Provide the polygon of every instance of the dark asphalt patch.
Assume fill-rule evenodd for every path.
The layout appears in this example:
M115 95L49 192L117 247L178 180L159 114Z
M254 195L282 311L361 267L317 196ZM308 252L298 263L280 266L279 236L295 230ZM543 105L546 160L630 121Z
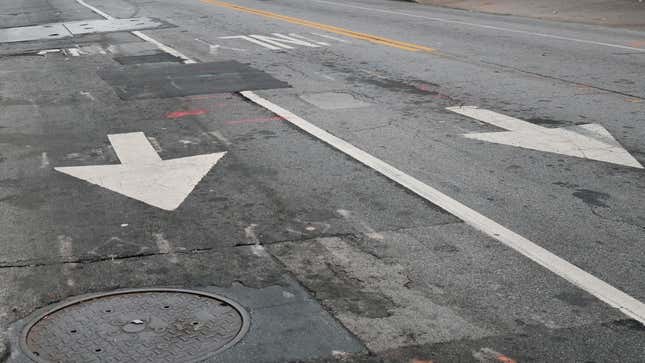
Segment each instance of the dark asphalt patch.
M604 202L610 199L610 195L606 193L585 189L577 189L576 192L572 193L573 196L581 200L587 204L591 206L600 207L608 207L608 205Z
M147 63L155 63L170 62L179 63L183 60L181 58L171 55L167 53L160 53L156 54L147 55L131 56L126 56L116 57L113 59L122 65L142 64Z
M98 72L99 76L112 86L121 99L167 98L201 94L236 92L247 90L272 89L290 87L287 83L276 79L264 72L235 61L203 63L198 64L155 66L151 65L129 66L104 69Z

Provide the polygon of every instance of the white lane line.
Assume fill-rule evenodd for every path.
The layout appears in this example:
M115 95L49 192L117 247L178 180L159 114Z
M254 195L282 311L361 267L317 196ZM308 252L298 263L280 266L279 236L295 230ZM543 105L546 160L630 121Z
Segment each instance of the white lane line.
M618 44L595 41L561 36L550 34L500 27L447 19L443 18L427 16L383 9L345 4L331 1L321 0L310 0L312 1L334 5L384 13L424 19L447 23L457 24L481 28L528 35L539 37L562 40L594 45L603 46L636 51L645 52L645 49L632 47Z
M196 62L182 53L152 38L145 34L140 31L133 31L132 34L138 37L143 40L151 43L156 45L159 49L165 52L181 59L184 64L192 64L196 63Z
M115 18L104 12L93 6L86 3L85 1L81 0L76 0L76 2L83 6L87 8L106 19L115 19Z
M428 201L438 206L462 220L469 225L495 239L525 256L613 307L618 309L628 316L645 324L645 304L583 270L525 238L441 192L368 153L314 125L285 109L259 96L251 91L243 91L242 95L251 101L271 111L306 132L378 172Z
M172 48L146 35L140 31L132 31L131 33L136 36L143 40L151 43L156 45L159 49L167 53L179 58L183 60L183 63L187 64L196 63L196 62L183 54ZM95 7L88 4L82 0L76 0L77 3L87 8L106 19L116 19L108 14L100 10Z

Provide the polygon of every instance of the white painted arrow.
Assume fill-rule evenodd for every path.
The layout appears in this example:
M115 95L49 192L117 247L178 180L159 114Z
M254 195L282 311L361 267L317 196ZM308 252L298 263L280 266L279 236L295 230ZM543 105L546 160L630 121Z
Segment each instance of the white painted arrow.
M54 168L58 171L89 182L153 206L170 211L174 210L179 207L199 182L227 152L223 152L166 160L162 160L142 132L107 135L121 163L120 165L107 165L64 167Z
M617 164L637 168L644 168L641 164L620 145L604 127L598 124L590 124L561 128L546 128L518 119L474 106L460 106L446 108L449 110L510 131L465 134L464 137L495 143L560 154Z

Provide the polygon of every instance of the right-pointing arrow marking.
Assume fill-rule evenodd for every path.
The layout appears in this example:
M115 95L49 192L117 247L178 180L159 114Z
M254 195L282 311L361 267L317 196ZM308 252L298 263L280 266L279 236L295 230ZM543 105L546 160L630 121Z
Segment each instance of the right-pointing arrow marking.
M460 106L446 108L449 110L510 131L465 134L464 137L495 143L554 153L617 164L642 169L642 165L620 145L604 127L598 124L590 124L561 128L546 128L518 119L474 106Z

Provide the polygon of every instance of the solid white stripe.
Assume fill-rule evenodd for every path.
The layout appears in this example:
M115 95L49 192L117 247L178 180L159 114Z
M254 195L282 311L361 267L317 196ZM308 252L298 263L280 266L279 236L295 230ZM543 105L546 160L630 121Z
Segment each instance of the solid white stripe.
M323 130L283 108L278 106L250 91L245 91L240 93L246 98L280 116L302 130L371 168L430 202L444 209L466 223L518 252L610 305L619 309L628 316L645 324L645 304L570 263L527 239L413 177L341 139Z
M104 12L93 6L86 3L85 1L81 0L76 0L80 5L84 6L97 14L107 19L115 19L115 18Z

